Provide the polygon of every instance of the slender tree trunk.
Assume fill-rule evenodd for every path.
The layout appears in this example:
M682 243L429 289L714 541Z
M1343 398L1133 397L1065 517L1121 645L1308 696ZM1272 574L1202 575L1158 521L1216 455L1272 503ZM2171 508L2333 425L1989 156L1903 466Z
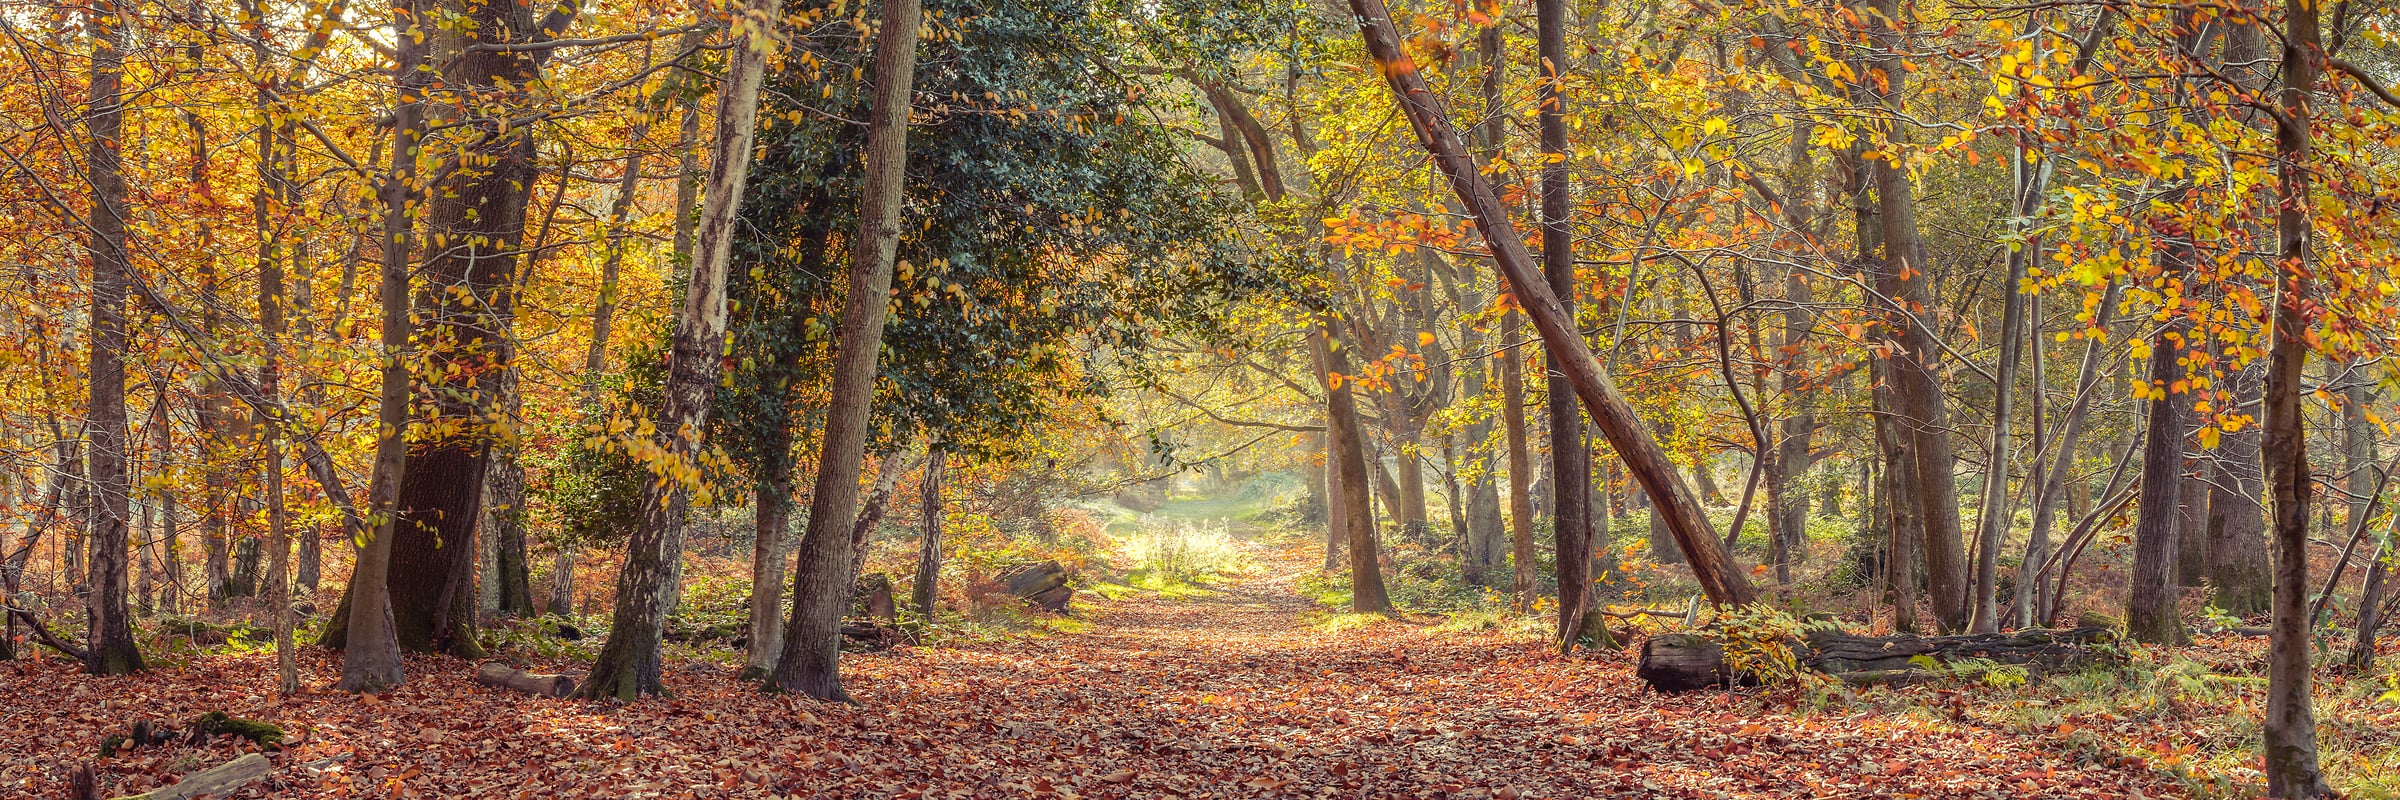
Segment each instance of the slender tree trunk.
M2177 524L2176 585L2182 588L2198 588L2203 587L2207 573L2209 503L2211 482L2206 462L2194 461L2185 466L2180 496L2181 506ZM2201 421L2195 416L2192 425L2197 426Z
M937 444L932 448L924 471L922 487L922 529L916 573L912 591L912 601L921 620L932 620L939 595L938 587L943 547L941 486L947 453Z
M1525 412L1525 382L1520 343L1524 336L1522 315L1512 310L1504 314L1501 321L1501 336L1504 345L1501 360L1502 413L1507 449L1509 489L1509 533L1511 544L1512 592L1519 613L1530 612L1535 604L1535 559L1532 529L1532 493L1530 485L1534 468L1531 461Z
M1352 579L1352 612L1357 613L1389 613L1392 608L1382 576L1374 534L1374 520L1367 491L1368 479L1363 438L1356 409L1348 357L1332 334L1334 324L1330 317L1321 317L1318 329L1311 334L1312 351L1327 394L1328 436L1340 488L1339 505Z
M1341 557L1346 547L1347 539L1346 525L1348 521L1347 496L1341 482L1339 460L1328 432L1326 439L1325 481L1327 496L1327 533L1323 571L1330 573L1341 569ZM1326 430L1331 431L1331 410L1328 402ZM1324 382L1320 364L1320 383Z
M2264 761L2268 796L2299 799L2332 795L2318 763L2310 669L2311 646L2305 620L2308 585L2308 507L2313 489L2301 406L2309 325L2304 309L2311 295L2312 227L2308 207L2311 190L2311 99L2317 80L2320 45L2320 3L2290 0L2285 5L2279 118L2276 122L2278 263L2264 410L2262 454L2271 498L2270 513L2274 559L2272 605L2268 654L2269 681L2263 725Z
M122 169L124 102L122 91L122 32L113 2L90 15L94 24L89 93L87 174L91 189L89 250L92 270L87 434L89 441L89 474L92 486L91 549L88 579L86 671L98 675L125 675L145 668L134 638L126 600L131 480L126 457L129 432L124 393L127 338L126 304L130 277L126 246L127 192Z
M1536 268L1503 205L1468 154L1440 101L1404 50L1383 0L1351 0L1350 5L1368 49L1436 166L1477 221L1484 238L1546 343L1560 352L1555 364L1643 486L1669 513L1668 520L1706 594L1715 602L1743 604L1755 598L1745 571L1734 565L1676 470L1581 337L1567 308L1536 277Z
M1979 506L1974 594L1970 626L1975 633L1991 633L1999 631L1998 583L1999 555L2009 529L2009 478L2014 459L2012 432L2017 373L2024 342L2026 296L2020 287L2028 269L2023 247L2011 249L2001 288L2004 298L1999 362L1995 369L1993 428L1986 477ZM2042 168L2019 158L2015 161L2018 180L2017 217L2029 217L2039 199L2027 196L2032 189L2031 172Z
M1553 378L1547 381L1552 461L1553 525L1559 593L1558 640L1562 647L1573 648L1591 599L1590 571L1593 531L1590 501L1591 450L1585 440L1582 411L1570 382ZM1562 304L1570 329L1578 306L1572 234L1568 228L1571 211L1564 95L1560 85L1565 64L1565 5L1563 0L1537 0L1535 4L1540 82L1537 120L1544 163L1540 177L1541 268L1556 302ZM1549 361L1553 369L1573 357L1559 342L1550 342ZM1486 229L1486 237L1501 235ZM1579 331L1571 334L1581 344Z
M739 677L744 680L764 680L772 671L782 648L782 603L793 488L788 426L775 426L783 432L779 442L770 443L769 460L755 491L756 521L753 546L752 591L749 607L747 661Z
M900 225L911 102L921 10L919 0L883 0L876 33L873 99L863 160L865 174L858 231L852 238L850 277L838 336L825 427L807 527L799 545L794 608L782 654L766 690L800 692L819 699L848 702L838 671L841 617L849 605L850 526L855 522L858 487Z
M407 362L410 331L411 226L410 199L416 191L418 146L424 131L424 101L432 77L422 69L425 58L424 0L404 0L394 5L395 79L400 94L395 109L390 169L380 187L384 229L380 287L382 361L378 441L368 498L368 512L376 522L360 546L346 600L349 610L344 639L344 672L336 688L353 692L377 692L400 684L404 677L387 581L396 521L394 509L406 463L411 377Z
M2035 494L2031 533L2023 564L2036 565L2049 561L2052 526L2060 500L2065 496L2084 425L2096 395L2105 353L2105 337L2090 337L2087 342L2075 386L2074 398L2059 428L2060 432L2051 448L2053 460ZM2016 591L2017 623L2021 626L2033 624L2035 620L2048 619L2054 600L2039 581L2020 578ZM2104 329L2110 324L2123 284L2111 281L2094 311L2093 329Z

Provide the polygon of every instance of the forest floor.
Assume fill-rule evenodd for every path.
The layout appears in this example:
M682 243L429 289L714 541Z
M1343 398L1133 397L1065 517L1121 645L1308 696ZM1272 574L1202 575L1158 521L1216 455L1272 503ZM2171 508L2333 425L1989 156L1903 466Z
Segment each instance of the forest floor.
M67 770L91 763L106 795L128 794L234 757L247 745L223 736L207 746L172 744L95 759L101 740L137 719L184 720L214 709L275 721L292 733L270 780L240 797L862 797L1453 797L1517 798L1642 797L2179 797L2184 791L2168 773L2120 760L2104 767L2047 741L1944 720L1710 693L1667 698L1643 690L1623 657L1561 657L1539 641L1420 618L1365 620L1315 611L1294 583L1314 568L1303 552L1245 543L1251 567L1198 594L1078 595L1079 631L849 657L844 670L856 707L761 695L719 662L671 662L667 679L677 696L625 705L531 698L471 684L472 664L444 658L410 658L407 684L380 696L355 697L325 689L339 670L335 653L304 649L302 695L276 698L271 655L201 656L132 678L91 678L57 656L0 664L0 797L61 797ZM582 665L560 662L528 667L574 672Z

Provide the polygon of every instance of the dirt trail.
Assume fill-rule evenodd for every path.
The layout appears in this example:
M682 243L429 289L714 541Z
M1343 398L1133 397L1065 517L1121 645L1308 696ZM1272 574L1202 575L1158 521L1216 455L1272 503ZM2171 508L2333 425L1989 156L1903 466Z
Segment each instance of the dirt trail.
M1262 553L1266 566L1198 599L1079 597L1087 632L961 648L920 648L848 659L845 673L862 706L842 707L758 694L719 664L675 664L667 679L679 696L623 706L517 697L466 684L467 664L436 658L410 661L411 684L370 703L318 690L284 703L271 698L271 662L262 657L202 659L183 670L109 681L82 677L61 661L0 665L0 693L12 706L0 720L0 796L49 796L68 759L88 759L99 739L136 715L174 719L217 708L295 722L299 745L278 757L278 782L254 797L1549 797L2173 797L2179 793L2157 773L2088 768L2032 742L1946 726L1909 726L1875 716L1761 714L1753 701L1714 695L1666 698L1640 692L1622 661L1559 658L1540 644L1396 621L1331 633L1311 622L1291 578L1306 559ZM222 741L210 753L187 747L101 762L119 794L234 754ZM329 656L310 651L311 686L335 677Z

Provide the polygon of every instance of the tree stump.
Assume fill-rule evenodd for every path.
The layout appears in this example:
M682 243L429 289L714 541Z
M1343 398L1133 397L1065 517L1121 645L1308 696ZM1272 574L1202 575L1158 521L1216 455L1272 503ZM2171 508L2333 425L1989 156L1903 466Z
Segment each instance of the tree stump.
M869 619L889 624L897 620L896 605L891 577L883 573L873 573L861 577L854 587L853 596L857 599L852 612Z
M1068 613L1074 589L1067 585L1070 574L1060 562L1053 560L1015 567L1002 575L1001 579L1007 591L1012 595L1023 599L1030 604L1048 611L1061 614Z
M1941 679L1956 674L1926 668L1924 658L1945 669L1961 661L1976 660L2024 668L2030 674L2048 674L2123 663L2123 653L2114 646L2117 636L2112 629L2089 627L2061 630L2032 629L2012 633L1929 637L1910 635L1870 637L1831 631L1816 631L1791 644L1802 666L1854 685L1900 685ZM1721 644L1701 634L1663 634L1646 641L1636 674L1654 688L1670 693L1756 682L1754 677L1729 675Z
M508 689L537 696L552 697L565 697L573 691L575 679L564 675L531 673L496 663L485 663L480 666L474 679L476 683Z

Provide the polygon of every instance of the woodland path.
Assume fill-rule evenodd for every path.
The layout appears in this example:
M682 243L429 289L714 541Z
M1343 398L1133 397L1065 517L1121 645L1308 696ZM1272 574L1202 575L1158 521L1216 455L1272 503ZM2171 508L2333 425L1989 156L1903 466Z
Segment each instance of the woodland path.
M1427 619L1387 621L1330 633L1292 586L1305 554L1255 551L1264 566L1194 600L1077 598L1089 630L1039 639L857 656L844 664L857 707L761 696L720 663L671 663L668 679L678 697L623 706L521 697L467 684L468 665L445 659L411 660L409 685L368 701L315 688L291 700L274 699L267 656L200 658L178 669L123 679L86 678L60 659L0 665L0 797L51 797L70 759L89 760L99 740L137 716L179 720L212 708L295 723L297 745L277 756L276 782L246 797L1210 797L1214 798L1577 797L2176 797L2181 791L2161 773L2084 766L2042 742L1947 725L1833 711L1797 715L1764 711L1759 700L1713 694L1668 698L1641 692L1624 659L1558 657L1539 643L1494 634L1435 630ZM224 740L205 748L175 745L98 762L105 788L122 794L235 755ZM303 658L310 687L329 684L337 664L313 649Z

